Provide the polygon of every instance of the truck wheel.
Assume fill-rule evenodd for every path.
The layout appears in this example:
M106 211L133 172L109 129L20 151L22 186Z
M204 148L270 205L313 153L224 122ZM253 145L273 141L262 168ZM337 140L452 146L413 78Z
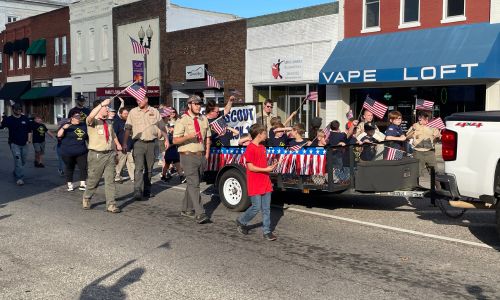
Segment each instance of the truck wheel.
M240 212L246 210L250 205L250 200L247 193L246 179L241 172L236 169L230 169L222 174L219 180L218 186L219 194L221 200L224 206L234 211Z

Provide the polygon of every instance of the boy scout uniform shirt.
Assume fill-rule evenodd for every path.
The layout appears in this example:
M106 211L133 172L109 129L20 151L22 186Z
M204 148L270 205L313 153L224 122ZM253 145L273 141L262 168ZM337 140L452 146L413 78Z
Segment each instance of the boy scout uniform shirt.
M156 108L149 106L147 110L144 111L138 107L133 108L129 113L125 126L126 129L132 129L132 140L138 140L145 141L147 142L155 140L161 136L160 126L161 116L159 112Z
M114 149L114 143L115 133L113 129L112 120L104 120L94 119L91 123L87 122L87 133L89 138L88 141L88 149L96 151L109 151ZM108 126L108 130L109 136L107 143L106 141L106 137L104 129L104 122L107 122Z
M206 138L211 137L211 131L209 127L208 119L202 115L197 116L200 127L200 131L202 136L202 143L198 142L197 137L186 141L178 146L178 152L203 152L205 149L205 144ZM173 134L174 138L177 137L182 137L188 134L195 133L194 118L188 114L184 114L181 118L176 121Z
M413 135L413 145L416 151L429 151L434 149L434 142L435 136L440 137L438 129L430 127L416 123Z

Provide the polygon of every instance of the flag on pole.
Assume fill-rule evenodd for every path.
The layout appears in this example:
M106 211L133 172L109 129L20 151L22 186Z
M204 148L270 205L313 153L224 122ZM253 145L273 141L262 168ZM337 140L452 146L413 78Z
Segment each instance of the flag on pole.
M314 92L310 92L307 96L306 99L310 101L317 101L318 99L318 92L316 91L312 91Z
M386 160L399 160L403 159L404 153L403 151L390 147L386 147Z
M327 140L329 139L330 131L331 133L330 129L329 124L323 129L323 133L325 134L325 139Z
M442 130L446 128L445 124L441 118L435 118L427 124L427 126L432 128L436 128L440 130Z
M301 149L304 144L297 144L299 145L292 146L287 149L290 151L297 151Z
M376 116L381 119L383 119L387 111L388 107L385 105L371 98L367 95L367 96L363 105L363 109L364 108L371 112Z
M227 125L225 121L224 117L221 117L211 123L210 124L210 128L214 131L220 136L225 134L227 129Z
M209 74L207 74L207 86L208 88L212 88L221 89L221 87L219 83L215 77Z
M432 111L433 110L434 102L422 99L416 99L416 103L415 108L417 110L428 110Z
M146 90L142 87L137 84L138 83L133 83L133 84L126 88L125 91L130 95L134 97L137 101L137 102L141 102L145 100L144 99L146 95Z
M133 52L135 54L144 54L148 55L149 53L149 49L146 48L134 39L133 38L129 36L130 39L132 44Z
M346 117L348 120L354 117L352 109L350 110L346 113Z

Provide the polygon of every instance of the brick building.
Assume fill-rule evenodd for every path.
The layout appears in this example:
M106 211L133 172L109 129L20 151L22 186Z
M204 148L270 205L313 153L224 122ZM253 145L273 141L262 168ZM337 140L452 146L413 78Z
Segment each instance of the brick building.
M400 110L403 114L403 119L412 122L415 118L415 107L416 99L425 99L434 102L433 116L445 117L455 112L500 109L500 62L496 58L500 50L499 36L500 30L500 6L497 1L483 0L348 0L339 0L342 23L339 34L345 38L337 45L320 73L320 84L327 84L327 98L336 104L338 119L345 120L344 114L350 109L359 112L367 96L386 104L390 110Z
M65 115L67 108L67 103L71 96L70 60L69 21L69 9L65 7L60 9L11 23L6 25L6 30L2 32L2 52L3 61L0 79L3 87L0 91L0 99L14 101L23 103L26 115L41 115L47 123L56 123L56 115Z

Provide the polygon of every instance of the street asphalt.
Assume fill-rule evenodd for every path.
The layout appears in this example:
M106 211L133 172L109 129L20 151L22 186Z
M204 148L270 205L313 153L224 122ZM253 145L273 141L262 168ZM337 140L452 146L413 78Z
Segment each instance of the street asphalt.
M250 235L242 236L236 230L234 221L239 214L226 209L208 186L203 185L203 200L213 223L201 225L179 215L185 185L179 184L176 176L167 184L154 177L155 197L146 202L131 202L132 185L129 181L118 186L119 203L124 212L116 215L104 212L104 198L102 186L93 201L93 209L85 212L81 207L82 191L66 192L63 179L57 172L53 140L47 143L46 169L33 168L33 151L31 147L26 169L26 185L17 187L12 176L13 163L3 130L0 138L0 299L500 299L500 241L495 229L494 212L481 210L467 212L462 219L449 219L425 199L414 199L290 193L273 193L272 221L278 240L271 243L263 239L258 216Z

